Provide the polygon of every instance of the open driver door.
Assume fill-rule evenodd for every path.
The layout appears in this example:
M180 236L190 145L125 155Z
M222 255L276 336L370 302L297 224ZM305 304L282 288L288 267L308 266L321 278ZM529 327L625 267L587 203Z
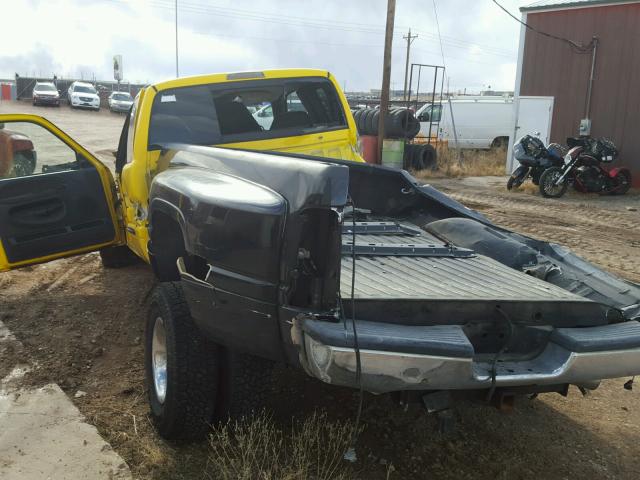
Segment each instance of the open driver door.
M101 249L109 246L121 244L124 238L116 210L117 198L114 180L108 168L95 157L52 123L40 116L19 114L2 114L0 118L0 272Z

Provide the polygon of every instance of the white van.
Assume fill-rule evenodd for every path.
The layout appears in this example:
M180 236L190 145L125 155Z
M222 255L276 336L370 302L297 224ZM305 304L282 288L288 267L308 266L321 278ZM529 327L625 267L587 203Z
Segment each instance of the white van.
M470 96L452 98L451 101L459 148L472 149L485 149L503 147L507 147L509 137L513 129L514 104L513 97ZM442 103L426 104L417 111L417 116L421 124L419 136L429 137L430 118L432 122L431 136L448 142L449 147L454 148L455 144L454 139L453 124L451 120L451 112L448 100L443 99Z

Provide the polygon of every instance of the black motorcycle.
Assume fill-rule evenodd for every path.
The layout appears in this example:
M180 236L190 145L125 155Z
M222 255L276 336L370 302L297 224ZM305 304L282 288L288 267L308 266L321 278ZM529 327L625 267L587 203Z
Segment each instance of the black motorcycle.
M541 175L547 169L555 166L559 167L564 164L563 155L563 148L557 144L550 144L547 148L539 138L529 135L525 135L517 141L514 146L513 153L514 158L519 161L520 165L512 174L507 183L507 190L521 186L530 176L535 185L539 185Z
M605 138L595 139L589 137L567 138L570 149L566 157L566 164L560 167L553 167L545 170L540 179L539 187L541 194L545 197L557 198L562 196L570 185L577 191L584 193L614 194L623 195L631 188L632 179L630 171L625 167L607 168L603 166L612 163L618 157L618 151L613 142Z

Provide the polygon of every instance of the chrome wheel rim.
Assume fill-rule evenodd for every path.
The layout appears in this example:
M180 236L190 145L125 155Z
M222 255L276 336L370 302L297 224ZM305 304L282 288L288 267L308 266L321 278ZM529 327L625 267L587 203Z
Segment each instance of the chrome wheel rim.
M563 184L556 184L557 180L561 177L561 172L553 172L553 174L547 176L545 183L545 190L548 194L552 195L556 195L563 189Z
M157 317L154 324L153 330L151 360L154 385L156 396L159 402L163 404L166 398L167 382L167 359L166 336L166 332L163 319L161 317Z

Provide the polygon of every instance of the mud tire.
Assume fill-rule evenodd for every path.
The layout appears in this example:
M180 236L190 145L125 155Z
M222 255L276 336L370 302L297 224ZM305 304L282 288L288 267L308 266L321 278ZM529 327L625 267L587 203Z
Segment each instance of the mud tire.
M158 432L163 438L178 443L184 443L204 439L209 432L215 410L218 388L220 348L205 338L197 328L192 318L180 284L172 282L158 284L152 293L145 333L145 375L152 420ZM152 347L154 326L158 318L162 319L166 335L166 358L167 362L166 391L164 401L160 401L154 383L152 360Z
M264 409L268 398L272 390L273 383L272 379L274 363L268 360L228 349L223 349L221 357L221 363L218 402L215 416L218 421L224 422L230 419L234 420L250 416Z

